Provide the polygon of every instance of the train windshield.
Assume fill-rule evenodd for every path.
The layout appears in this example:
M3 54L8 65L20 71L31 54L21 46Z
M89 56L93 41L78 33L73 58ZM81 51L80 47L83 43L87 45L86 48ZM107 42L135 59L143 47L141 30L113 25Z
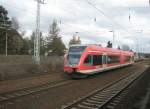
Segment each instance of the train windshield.
M68 60L70 65L77 65L79 62L81 55L82 54L68 54Z
M87 46L73 46L69 48L68 59L69 64L72 65L77 65L78 64L82 53L85 49Z

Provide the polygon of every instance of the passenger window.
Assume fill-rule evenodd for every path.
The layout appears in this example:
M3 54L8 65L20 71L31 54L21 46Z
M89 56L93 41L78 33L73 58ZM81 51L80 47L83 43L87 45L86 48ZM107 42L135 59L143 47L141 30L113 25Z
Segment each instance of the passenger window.
M126 56L125 58L125 62L130 62L131 61L131 57L130 56Z
M92 57L93 56L89 55L85 58L84 63L84 64L88 65L92 65Z
M103 59L101 60L103 60L103 64L107 64L107 60L106 55L103 55Z
M120 61L119 56L108 56L107 63L110 64L115 63L119 63Z
M131 56L131 61L134 61L134 56Z
M102 65L102 55L93 55L93 65Z

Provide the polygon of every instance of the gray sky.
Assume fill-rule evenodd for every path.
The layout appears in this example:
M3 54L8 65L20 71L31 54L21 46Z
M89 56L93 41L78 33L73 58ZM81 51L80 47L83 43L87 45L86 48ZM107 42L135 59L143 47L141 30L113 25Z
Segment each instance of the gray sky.
M57 19L57 20L62 22L59 26L61 30L60 34L65 44L67 45L72 36L75 32L79 32L78 34L81 38L83 44L87 44L91 43L102 44L104 47L109 39L112 41L112 38L113 33L109 31L115 30L115 45L128 44L131 48L135 50L137 45L140 44L139 49L145 52L150 52L150 11L149 0L89 0L93 5L88 4L87 0L45 0L46 4L41 5L41 31L46 34L48 33L48 29L50 24L52 23L53 19ZM10 17L15 17L20 21L21 29L27 32L26 36L30 36L31 32L35 29L36 7L36 0L0 0L0 4L4 6L8 11ZM131 18L129 22L129 9L130 11ZM94 6L100 10L95 9ZM96 23L94 20L96 17Z

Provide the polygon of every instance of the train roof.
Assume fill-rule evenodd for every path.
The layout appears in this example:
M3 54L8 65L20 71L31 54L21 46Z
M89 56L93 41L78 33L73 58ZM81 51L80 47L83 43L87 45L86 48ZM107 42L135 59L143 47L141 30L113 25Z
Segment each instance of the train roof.
M119 52L126 54L135 54L131 51L125 51L117 49L111 48L103 47L99 44L77 44L69 46L72 47L78 47L76 46L80 47L84 46L82 47L87 47L85 48L91 51L99 51L99 50L107 52L114 52L118 53L116 52L121 53Z
M97 46L101 46L101 44L73 44L71 45L70 46L70 47L77 46L88 46L86 47L94 45Z

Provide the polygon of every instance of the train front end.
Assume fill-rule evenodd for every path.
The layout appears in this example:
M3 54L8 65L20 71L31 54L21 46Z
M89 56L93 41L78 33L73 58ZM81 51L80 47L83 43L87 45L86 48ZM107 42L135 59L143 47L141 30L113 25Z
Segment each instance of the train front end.
M82 56L83 53L86 48L86 46L76 45L72 45L69 49L68 54L67 52L64 58L64 72L70 76L74 78L84 77L87 75L84 75L77 71L80 69L80 65Z

